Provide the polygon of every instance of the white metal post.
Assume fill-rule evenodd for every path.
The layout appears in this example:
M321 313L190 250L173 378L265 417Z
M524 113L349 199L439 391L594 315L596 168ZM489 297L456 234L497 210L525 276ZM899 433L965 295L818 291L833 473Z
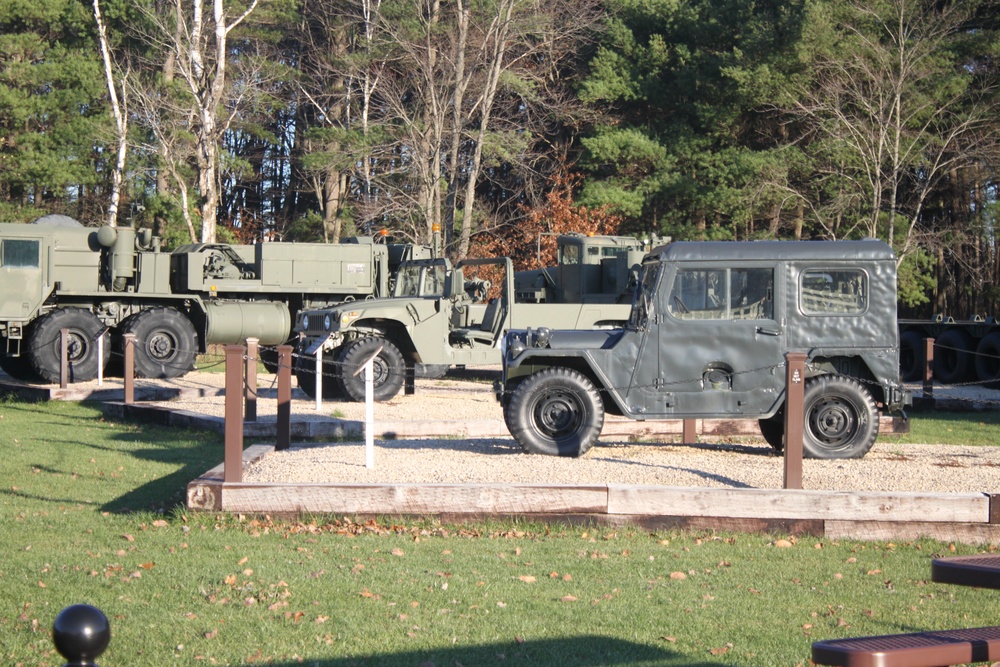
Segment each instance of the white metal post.
M323 380L322 375L322 346L319 346L315 353L315 408L317 411L321 410L322 404L322 397L323 389L322 384Z
M365 401L366 405L365 416L366 420L365 427L366 467L370 469L374 467L374 445L373 402L373 368L374 356L367 361L364 367L365 379Z

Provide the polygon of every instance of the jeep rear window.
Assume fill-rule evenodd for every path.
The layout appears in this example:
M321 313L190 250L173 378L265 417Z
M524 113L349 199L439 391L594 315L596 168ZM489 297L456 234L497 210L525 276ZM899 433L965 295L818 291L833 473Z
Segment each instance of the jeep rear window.
M800 308L805 315L830 315L861 314L867 309L868 299L867 275L862 270L854 269L852 270L807 270L802 273L800 279Z
M35 240L13 240L9 239L2 242L2 258L0 258L1 265L5 267L20 267L39 268L39 242Z
M674 317L684 320L720 319L725 320L758 320L773 319L773 270L769 268L704 269L680 270L675 277L667 307Z

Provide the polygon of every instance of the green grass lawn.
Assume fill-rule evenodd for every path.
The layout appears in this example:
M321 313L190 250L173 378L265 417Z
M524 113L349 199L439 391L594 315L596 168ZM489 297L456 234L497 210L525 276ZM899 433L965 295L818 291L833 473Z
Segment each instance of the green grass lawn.
M976 553L977 548L926 541L886 544L772 535L661 531L611 527L496 523L456 526L389 518L362 524L341 517L309 517L293 522L254 517L188 513L182 506L185 483L222 460L222 439L212 434L107 422L92 406L26 402L0 401L0 434L4 455L0 463L0 664L62 666L50 639L51 622L64 606L82 601L103 609L110 618L113 640L100 665L399 665L403 666L548 665L807 666L812 641L836 637L995 624L1000 592L930 583L930 558L940 554Z

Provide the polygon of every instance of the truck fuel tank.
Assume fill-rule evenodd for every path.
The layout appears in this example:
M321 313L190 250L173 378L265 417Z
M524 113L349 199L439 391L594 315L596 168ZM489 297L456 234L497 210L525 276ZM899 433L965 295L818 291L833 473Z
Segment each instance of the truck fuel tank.
M240 344L250 337L257 338L260 345L279 345L288 339L292 324L290 312L285 304L280 302L207 302L206 307L206 344Z

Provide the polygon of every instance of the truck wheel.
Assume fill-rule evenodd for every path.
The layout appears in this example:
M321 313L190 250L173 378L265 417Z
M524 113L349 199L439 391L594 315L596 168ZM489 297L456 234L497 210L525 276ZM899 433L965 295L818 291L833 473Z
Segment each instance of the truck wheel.
M142 378L156 378L165 379L179 377L193 369L197 351L197 334L192 324L185 315L173 308L155 307L140 312L130 317L122 323L121 330L123 334L131 333L135 335L135 351L134 355L135 375Z
M40 378L34 371L26 353L16 357L12 356L5 356L0 359L0 368L13 379L25 382L37 382Z
M971 338L967 333L958 329L951 329L941 334L935 341L934 358L934 378L943 384L955 384L965 380L972 366L971 357L975 347Z
M1000 387L1000 332L993 332L984 337L977 346L975 364L977 379L988 387L994 389Z
M600 396L589 379L580 373L571 369L557 367L543 370L528 377L515 388L505 415L511 435L527 453L576 457L585 454L597 440L603 427L604 407Z
M905 382L915 382L923 379L923 367L924 347L922 335L916 331L909 330L902 333L899 340L900 370L901 379Z
M296 353L293 356L293 370L299 387L310 399L315 399L316 391L315 356ZM323 375L322 382L323 400L334 400L342 398L342 394L337 376L339 371L332 354L324 354L322 370Z
M804 403L805 420L803 442L803 453L806 458L828 459L851 458L861 458L871 449L878 434L879 423L876 405L870 393L856 380L844 376L825 375L809 380L805 388Z
M775 453L782 453L784 450L784 436L785 432L784 415L783 411L769 418L759 420L759 427L762 435L766 442L771 446Z
M346 396L356 402L365 401L365 382L363 372L357 372L368 358L380 347L382 348L373 361L373 400L381 402L388 401L398 394L402 388L405 377L405 362L398 348L390 340L376 336L369 336L345 345L339 358L340 366L340 384Z
M61 339L60 330L64 328L69 330L68 351L68 365L69 379L72 383L96 379L98 372L98 362L106 364L111 355L110 335L106 330L104 334L103 360L98 359L98 336L105 326L91 311L73 307L54 310L41 318L32 326L29 344L29 357L32 369L46 382L59 382L61 351Z

